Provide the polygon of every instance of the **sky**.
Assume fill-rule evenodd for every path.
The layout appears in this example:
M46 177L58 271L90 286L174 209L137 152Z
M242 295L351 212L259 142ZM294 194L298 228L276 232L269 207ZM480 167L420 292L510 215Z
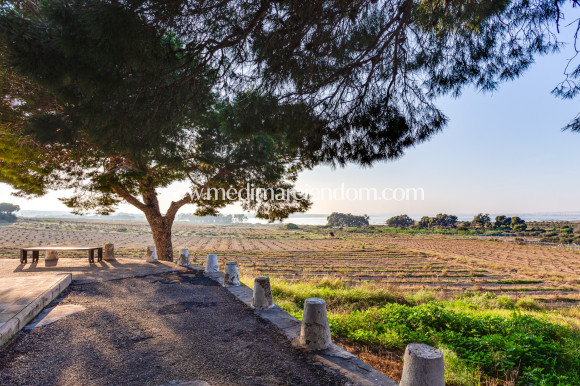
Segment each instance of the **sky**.
M437 104L450 120L447 127L429 141L408 150L402 158L366 168L351 165L341 169L321 166L300 175L297 187L312 193L325 189L336 189L333 197L317 195L309 213L327 214L335 211L374 215L406 213L413 216L432 215L442 212L454 214L493 213L498 214L562 212L580 212L580 134L560 130L580 112L580 106L576 100L560 100L549 93L563 77L563 71L570 51L565 49L563 54L541 58L518 80L502 84L494 93L481 93L469 88L458 98L442 97ZM58 199L68 192L52 192L41 198L28 200L11 196L12 188L0 183L0 202L10 202L20 205L23 210L37 210L64 211L68 210ZM163 209L186 192L187 185L178 183L160 192L160 201ZM352 199L357 189L375 189L380 199L366 199L366 190L363 199ZM138 209L126 204L119 207L119 212L139 213ZM224 209L222 213L241 213L240 207L236 205ZM404 190L418 194L402 200ZM193 212L194 206L184 206L182 213ZM350 200L339 193L350 191ZM390 196L396 191L399 201Z

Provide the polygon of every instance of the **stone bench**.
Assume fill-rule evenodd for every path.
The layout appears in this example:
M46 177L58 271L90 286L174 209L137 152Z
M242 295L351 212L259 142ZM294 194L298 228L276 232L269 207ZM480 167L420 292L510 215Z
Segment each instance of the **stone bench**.
M20 248L20 264L26 264L28 259L27 258L28 252L32 252L32 262L39 262L40 253L41 251L46 252L69 251L88 251L89 263L95 263L95 251L97 252L97 256L98 262L102 262L103 252L103 247L70 247L62 246L64 247L54 246L48 246L44 247L36 247Z

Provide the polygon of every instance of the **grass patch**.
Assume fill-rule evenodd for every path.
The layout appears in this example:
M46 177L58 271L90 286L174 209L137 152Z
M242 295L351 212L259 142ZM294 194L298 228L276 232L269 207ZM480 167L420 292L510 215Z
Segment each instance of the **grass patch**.
M542 310L540 304L531 298L513 299L509 297L471 291L453 299L442 300L440 292L424 290L408 294L393 291L392 287L369 284L349 286L340 280L328 278L324 280L292 283L271 279L275 302L294 316L301 318L304 300L310 297L320 297L327 301L331 331L334 339L351 342L359 347L367 348L369 352L400 352L408 343L419 342L431 345L443 350L446 366L446 382L450 385L507 384L527 384L557 385L580 384L580 350L579 311L575 310L563 312Z

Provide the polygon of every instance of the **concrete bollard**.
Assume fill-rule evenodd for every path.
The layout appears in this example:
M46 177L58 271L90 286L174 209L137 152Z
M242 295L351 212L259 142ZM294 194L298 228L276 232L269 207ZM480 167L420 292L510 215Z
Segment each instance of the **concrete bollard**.
M103 259L107 261L114 260L115 260L114 248L114 244L110 243L108 243L104 245L104 255Z
M207 257L206 265L205 270L206 273L212 273L219 272L218 259L217 255L215 254L209 254Z
M58 255L57 251L52 251L48 250L50 251L45 251L45 261L57 261L58 259Z
M406 348L404 355L404 364L400 386L445 386L444 369L444 362L442 352L428 345L419 343L410 343Z
M327 348L332 344L329 325L327 317L326 304L325 300L317 298L310 298L305 301L301 328L300 343L308 349L311 350L322 350Z
M148 246L146 252L146 261L151 263L156 262L158 261L156 251L156 247L154 246Z
M273 306L273 301L270 282L269 277L264 276L255 278L253 291L252 306L257 309L265 309L269 308Z
M237 262L228 262L225 267L224 286L239 286L240 284L239 277L238 266Z
M189 257L189 253L188 249L180 249L179 258L178 256L177 264L180 265L185 266L190 265Z

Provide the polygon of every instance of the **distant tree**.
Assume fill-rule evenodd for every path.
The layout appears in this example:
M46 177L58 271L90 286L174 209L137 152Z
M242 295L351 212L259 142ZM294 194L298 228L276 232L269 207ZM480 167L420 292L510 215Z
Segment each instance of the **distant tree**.
M295 230L300 229L299 226L293 223L288 223L284 225L284 228L290 230Z
M195 223L206 224L229 225L234 222L234 218L231 214L227 215L220 214L214 215L202 216L198 216L194 214L179 214L177 217L179 221L187 221Z
M465 231L470 229L471 223L472 222L466 221L462 221L457 227L458 230Z
M440 213L433 217L424 216L419 220L418 225L421 228L455 228L457 220L457 216Z
M479 213L480 214L476 215L472 221L472 226L475 228L479 228L483 230L484 230L490 226L491 222L491 220L489 214L485 214Z
M404 214L400 215L389 218L386 222L386 225L390 227L399 228L406 228L410 227L414 224L414 220L409 217L408 215Z
M443 228L454 228L457 221L457 216L453 215L444 214L440 213L435 216L431 221L434 227Z
M499 215L501 216L496 216L494 226L494 228L499 229L509 229L511 226L511 219L507 217L504 215Z
M349 213L347 214L334 212L327 217L327 225L335 227L361 227L369 225L369 216L365 214L361 216L353 215Z
M527 225L524 220L519 217L515 216L517 217L512 217L510 220L510 227L515 231L524 231L527 229Z
M12 214L20 210L20 207L17 205L9 203L0 203L0 214Z
M242 214L236 214L233 216L235 224L236 223L244 223L248 219L246 215Z
M431 227L432 225L432 218L431 218L428 216L423 216L418 222L418 224L419 228L423 228L427 229Z
M0 221L6 221L11 222L16 220L16 216L15 213L19 211L20 207L17 205L9 203L0 203Z

